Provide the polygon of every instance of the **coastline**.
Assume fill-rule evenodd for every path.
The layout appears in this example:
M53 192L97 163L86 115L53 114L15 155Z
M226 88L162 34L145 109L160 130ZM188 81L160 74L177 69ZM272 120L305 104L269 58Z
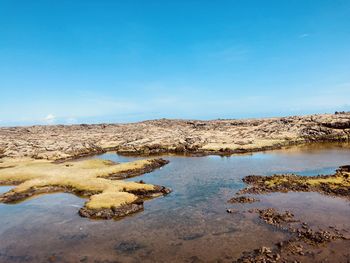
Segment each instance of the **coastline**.
M339 113L335 114L326 114L272 118L236 120L214 120L208 121L172 120L164 119L125 124L95 124L34 126L26 127L0 127L0 160L5 157L12 158L20 158L43 159L60 162L99 154L111 151L124 155L136 155L147 156L161 154L219 155L229 155L279 149L289 146L323 142L350 142L350 113Z

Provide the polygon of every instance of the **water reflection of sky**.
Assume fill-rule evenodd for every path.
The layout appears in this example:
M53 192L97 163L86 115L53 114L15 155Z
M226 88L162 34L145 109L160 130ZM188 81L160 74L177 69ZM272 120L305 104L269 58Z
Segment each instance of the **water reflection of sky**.
M13 187L14 186L0 186L0 194L4 193L11 190Z

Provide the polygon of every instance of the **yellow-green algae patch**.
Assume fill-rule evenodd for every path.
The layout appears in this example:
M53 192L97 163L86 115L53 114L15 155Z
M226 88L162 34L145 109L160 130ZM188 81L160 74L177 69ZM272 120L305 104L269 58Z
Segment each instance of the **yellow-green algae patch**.
M350 198L350 166L342 166L332 175L306 176L301 176L293 174L284 174L269 176L260 176L252 175L246 177L242 180L250 186L240 191L239 193L249 193L256 194L274 192L302 191L305 192L320 192L326 194L340 196Z
M350 183L349 176L350 178L350 173L346 173L344 172L340 173L338 172L332 176L328 176L324 177L321 176L317 177L312 177L292 175L270 177L266 180L264 182L266 186L271 188L280 186L288 184L299 186L303 186L307 185L314 186L326 185L336 187L350 187Z
M118 207L131 203L137 200L137 196L133 194L125 192L109 192L107 191L103 193L91 196L90 200L86 203L86 207L89 209L96 209Z
M90 197L84 207L79 213L83 216L102 218L109 218L121 216L129 213L132 206L135 203L137 207L133 206L133 212L142 209L142 199L145 197L151 197L157 194L166 194L170 191L164 187L141 183L124 181L120 179L138 175L149 172L166 164L168 161L161 159L148 159L119 164L109 161L97 159L59 163L55 163L44 160L20 159L13 160L9 159L5 159L0 165L0 184L5 185L18 185L9 192L0 195L0 202L10 203L20 201L38 194L53 192L69 192Z

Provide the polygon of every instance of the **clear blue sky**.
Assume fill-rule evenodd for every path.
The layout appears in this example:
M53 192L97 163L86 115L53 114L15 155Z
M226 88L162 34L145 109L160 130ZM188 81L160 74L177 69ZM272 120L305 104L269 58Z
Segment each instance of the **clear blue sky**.
M43 123L65 123L124 122L158 118L195 118L200 119L257 117L332 112L336 110L350 110L350 0L282 0L180 1L124 0L106 1L96 0L72 1L0 0L0 126L9 125Z

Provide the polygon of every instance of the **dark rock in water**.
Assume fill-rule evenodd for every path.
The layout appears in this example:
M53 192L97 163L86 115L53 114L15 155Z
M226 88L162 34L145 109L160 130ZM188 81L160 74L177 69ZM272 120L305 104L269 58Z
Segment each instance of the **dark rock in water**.
M143 203L138 202L138 203L127 204L120 207L113 207L110 209L89 209L86 207L81 208L79 211L80 216L89 218L102 219L115 219L123 217L133 213L135 213L143 210Z
M273 263L278 262L280 258L280 254L274 251L270 248L264 246L251 252L244 252L242 257L240 258L236 261L234 262L241 263Z
M243 178L243 181L251 186L239 191L238 194L260 194L276 192L286 192L290 191L301 192L318 192L323 194L343 197L350 198L350 165L345 165L336 170L336 173L331 175L305 176L301 176L294 174L278 174L270 176L266 176L250 175Z
M200 238L204 236L204 234L200 233L193 233L195 234L191 234L184 237L182 239L186 241L195 240Z
M84 263L88 262L88 258L89 257L85 256L81 258L79 262Z
M130 254L131 254L136 251L141 249L145 248L145 246L141 244L134 241L126 242L128 241L123 241L115 246L115 250L116 250L123 253Z
M231 209L227 209L226 212L229 213L233 213L238 211Z
M238 196L240 197L235 197L230 199L228 202L231 203L251 203L260 201L259 199L247 196Z
M285 223L298 222L294 220L294 216L291 212L287 211L286 211L283 213L278 213L275 209L271 208L267 208L269 209L264 209L258 210L259 214L259 217L265 221L267 223L271 225L277 226L282 224Z
M259 263L266 262L264 263L287 262L301 262L289 257L292 255L304 256L310 253L310 247L317 247L321 244L327 243L333 240L341 239L345 239L342 234L336 231L332 232L322 229L315 231L310 228L307 223L294 219L294 215L288 211L281 213L271 207L266 209L256 209L255 211L259 213L259 218L268 224L287 232L291 235L288 240L276 243L272 248L263 246L263 247L248 252L244 252L243 255L234 262L243 263ZM306 259L302 262L308 262Z

